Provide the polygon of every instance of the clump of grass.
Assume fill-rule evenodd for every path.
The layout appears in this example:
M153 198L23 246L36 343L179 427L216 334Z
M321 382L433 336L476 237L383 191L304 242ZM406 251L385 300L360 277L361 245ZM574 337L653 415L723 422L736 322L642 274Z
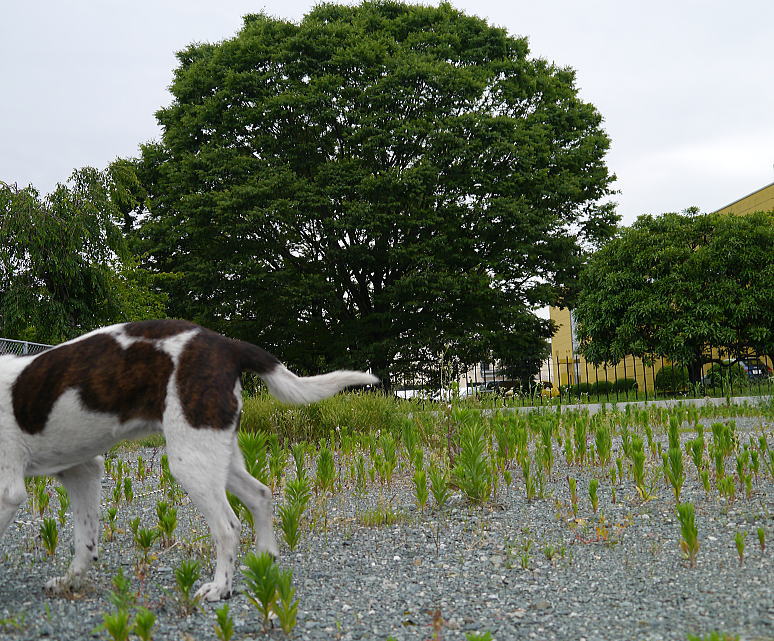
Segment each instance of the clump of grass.
M58 518L61 526L64 526L67 511L70 506L70 498L66 489L62 486L57 486L55 489L57 493L59 501L59 508L57 512Z
M365 510L357 515L357 519L360 524L369 527L374 527L389 526L403 522L407 519L407 515L402 512L396 512L388 505L379 505L377 507Z
M424 511L426 505L429 497L427 479L427 472L423 469L417 469L413 475L413 482L414 484L416 501L420 511Z
M681 537L680 546L689 562L690 567L695 567L697 554L699 549L698 532L695 520L695 512L693 504L689 503L677 504L676 508L681 529Z
M184 559L174 571L176 586L178 593L178 603L180 610L183 615L187 615L196 610L199 604L200 598L193 593L193 587L200 577L201 571L200 563L196 560L190 559Z
M234 623L229 611L229 604L224 604L215 610L216 620L214 627L217 638L221 641L230 641L234 632Z
M156 511L158 522L158 528L162 544L166 547L170 546L174 541L174 535L177 525L177 510L164 501L159 501L156 506Z
M267 452L267 444L268 438L267 433L261 430L249 431L242 429L238 432L238 442L243 455L247 471L255 478L265 485L269 485L269 480Z
M679 503L682 487L685 479L683 469L682 451L679 447L669 447L668 451L663 456L664 470L668 480L673 489L675 497L675 501Z
M599 483L598 479L594 478L589 481L589 496L593 511L597 514L598 508L598 489Z
M263 616L263 626L266 631L269 626L272 613L276 615L284 632L289 636L296 624L297 617L298 601L294 599L295 589L292 585L292 572L289 570L281 571L270 554L264 553L257 555L250 552L245 559L246 568L244 572L245 582L248 590L247 597L256 607Z
M735 545L739 560L740 566L744 564L745 544L747 535L747 531L736 531L734 539Z
M458 423L459 454L453 473L456 483L472 503L480 504L485 502L490 496L492 485L491 471L485 455L487 447L487 432L484 423L478 417L472 420L464 420Z
M112 614L103 614L103 622L101 626L108 634L113 641L128 641L131 630L131 618L129 612L125 610L119 610Z
M577 482L575 478L571 477L567 477L569 487L572 510L574 518L578 516L578 512Z
M139 637L141 641L151 641L152 637L152 629L155 624L156 620L155 614L146 608L141 608L135 613L134 623L132 627L132 632Z
M41 524L39 533L45 549L48 555L53 557L57 549L59 537L58 529L56 520L52 518L45 518Z
M442 510L445 506L450 494L447 475L442 468L432 463L429 467L428 473L430 480L430 489L436 504L437 509Z

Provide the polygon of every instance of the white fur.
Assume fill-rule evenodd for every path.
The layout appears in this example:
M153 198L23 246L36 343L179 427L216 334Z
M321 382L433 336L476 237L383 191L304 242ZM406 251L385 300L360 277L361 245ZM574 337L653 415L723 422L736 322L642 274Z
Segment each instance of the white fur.
M48 580L45 588L56 593L79 588L92 561L97 558L99 496L102 461L100 454L119 441L161 431L166 438L170 469L203 514L210 528L216 552L216 566L213 580L201 586L196 594L212 602L230 594L239 539L240 523L226 499L226 489L234 493L252 512L256 530L255 551L267 551L276 556L278 551L272 528L272 498L270 490L247 473L235 436L241 408L241 387L238 381L233 392L239 408L233 424L226 429L195 428L186 420L176 382L176 367L187 342L197 333L196 329L158 340L128 336L121 325L113 325L75 339L71 343L101 332L111 335L125 348L137 341L149 341L171 356L175 368L168 381L165 410L161 422L132 420L123 423L114 415L91 411L84 406L76 389L68 389L56 400L42 433L30 434L22 431L13 414L12 387L23 368L41 355L24 358L0 355L0 536L10 524L16 511L26 496L24 481L25 476L52 474L60 479L70 494L74 520L74 557L65 575ZM307 403L327 397L348 386L375 383L376 377L360 372L341 371L319 376L299 377L280 365L265 378L271 394L288 403Z
M299 377L280 364L273 372L262 376L271 394L282 401L291 404L305 404L315 402L331 396L341 390L351 386L375 384L379 381L374 375L358 371L340 370L326 374L307 377Z

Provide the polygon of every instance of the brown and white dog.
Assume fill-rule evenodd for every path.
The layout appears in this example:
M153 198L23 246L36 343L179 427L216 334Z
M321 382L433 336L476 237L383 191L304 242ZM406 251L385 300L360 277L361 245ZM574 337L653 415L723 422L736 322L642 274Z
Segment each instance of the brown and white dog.
M90 563L97 558L99 503L103 459L100 455L118 441L163 431L171 471L202 512L210 528L216 552L214 580L201 586L196 594L213 602L230 595L241 524L227 502L226 489L236 495L254 514L257 551L278 552L272 528L272 492L247 472L236 438L242 402L240 373L253 370L265 381L272 395L294 405L321 400L351 385L374 384L378 379L367 373L342 370L319 376L297 377L269 353L251 344L227 338L185 320L159 320L121 324L99 329L34 356L0 356L0 536L6 529L26 496L24 478L33 475L57 475L70 494L74 521L74 557L65 575L48 581L45 588L55 593L79 588Z

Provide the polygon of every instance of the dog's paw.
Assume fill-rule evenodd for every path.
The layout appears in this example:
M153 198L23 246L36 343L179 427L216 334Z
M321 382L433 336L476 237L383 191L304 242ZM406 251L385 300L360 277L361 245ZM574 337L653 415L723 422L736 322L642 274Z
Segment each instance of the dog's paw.
M49 580L45 584L44 589L48 594L57 596L66 595L78 590L83 586L79 576L68 574L60 577L55 577Z
M229 587L223 584L214 582L210 582L202 585L197 591L195 596L200 599L211 602L218 601L222 599L228 599L231 595L231 591Z

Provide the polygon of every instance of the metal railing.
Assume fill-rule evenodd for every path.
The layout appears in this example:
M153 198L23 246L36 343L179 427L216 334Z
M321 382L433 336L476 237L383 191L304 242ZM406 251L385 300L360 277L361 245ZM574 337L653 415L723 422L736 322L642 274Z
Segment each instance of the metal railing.
M24 341L2 338L0 338L0 355L6 354L23 355L30 355L39 353L52 347L51 345L36 343L28 341Z

